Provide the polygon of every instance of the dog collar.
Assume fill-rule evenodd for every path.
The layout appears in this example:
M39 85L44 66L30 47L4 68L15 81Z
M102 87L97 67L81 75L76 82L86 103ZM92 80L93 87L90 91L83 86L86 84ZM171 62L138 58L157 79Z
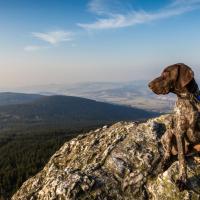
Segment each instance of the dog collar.
M194 95L197 101L200 102L200 92L198 88L197 89Z
M200 101L200 96L199 94L196 98Z

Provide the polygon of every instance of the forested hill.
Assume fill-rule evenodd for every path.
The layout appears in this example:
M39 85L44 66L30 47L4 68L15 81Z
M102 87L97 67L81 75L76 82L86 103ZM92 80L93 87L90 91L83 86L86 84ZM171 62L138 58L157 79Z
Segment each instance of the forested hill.
M109 122L124 120L139 120L148 118L157 115L157 113L149 112L141 109L133 108L126 106L116 105L107 103L99 102L92 100L78 97L66 96L45 96L47 97L40 98L30 103L13 105L0 106L0 122L30 122L46 122L44 123L53 122L60 122L64 119L66 124L76 123L91 122L102 121Z
M5 105L22 104L32 102L38 99L43 97L43 95L35 94L16 93L8 92L0 92L0 107L1 105Z

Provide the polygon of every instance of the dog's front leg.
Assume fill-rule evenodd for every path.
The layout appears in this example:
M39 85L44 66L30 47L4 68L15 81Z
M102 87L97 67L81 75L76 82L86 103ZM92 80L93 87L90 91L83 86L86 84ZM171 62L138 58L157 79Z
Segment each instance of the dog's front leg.
M186 189L187 177L187 171L185 157L185 153L184 148L185 144L184 139L185 130L179 125L177 127L176 136L178 152L179 168L179 178L176 183L177 183L177 185L180 191L184 191L182 190Z
M173 129L168 129L164 134L161 139L161 141L164 151L164 156L160 164L160 166L164 172L165 168L166 170L166 166L170 163L168 163L170 159L171 155L172 147L172 140L174 136Z

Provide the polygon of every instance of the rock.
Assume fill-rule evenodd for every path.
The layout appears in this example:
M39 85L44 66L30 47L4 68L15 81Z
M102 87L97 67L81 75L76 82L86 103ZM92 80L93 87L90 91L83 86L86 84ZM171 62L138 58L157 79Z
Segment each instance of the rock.
M174 161L170 167L163 173L156 172L156 167L163 155L163 151L160 142L160 138L170 123L170 115L164 115L154 119L151 119L145 123L121 122L92 131L84 135L80 135L76 138L64 144L52 157L43 170L36 175L25 182L12 198L12 200L53 200L57 199L76 200L132 200L153 199L158 200L177 199L200 199L200 167L192 158L188 158L188 171L190 183L189 189L180 193L174 183L178 174L178 162Z
M151 194L150 200L151 199L155 199L155 200L159 199L166 200L170 199L175 200L188 200L193 199L191 200L196 200L200 199L200 166L190 160L189 159L187 171L188 169L188 177L189 181L188 190L182 191L184 192L179 192L179 191L175 184L175 181L178 177L178 163L177 161L172 164L169 168L168 170L163 173L158 175L159 176L152 180L148 181L147 185L148 193Z

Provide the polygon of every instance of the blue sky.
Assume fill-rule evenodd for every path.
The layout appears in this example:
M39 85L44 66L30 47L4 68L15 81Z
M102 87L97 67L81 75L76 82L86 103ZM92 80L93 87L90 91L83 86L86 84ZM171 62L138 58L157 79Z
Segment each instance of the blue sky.
M199 74L200 64L199 58L200 46L200 0L156 0L152 1L146 0L0 0L0 88L12 88L22 86L36 85L56 83L67 83L91 81L129 81L139 79L150 79L159 73L163 67L178 62L183 62L193 67L195 72Z

